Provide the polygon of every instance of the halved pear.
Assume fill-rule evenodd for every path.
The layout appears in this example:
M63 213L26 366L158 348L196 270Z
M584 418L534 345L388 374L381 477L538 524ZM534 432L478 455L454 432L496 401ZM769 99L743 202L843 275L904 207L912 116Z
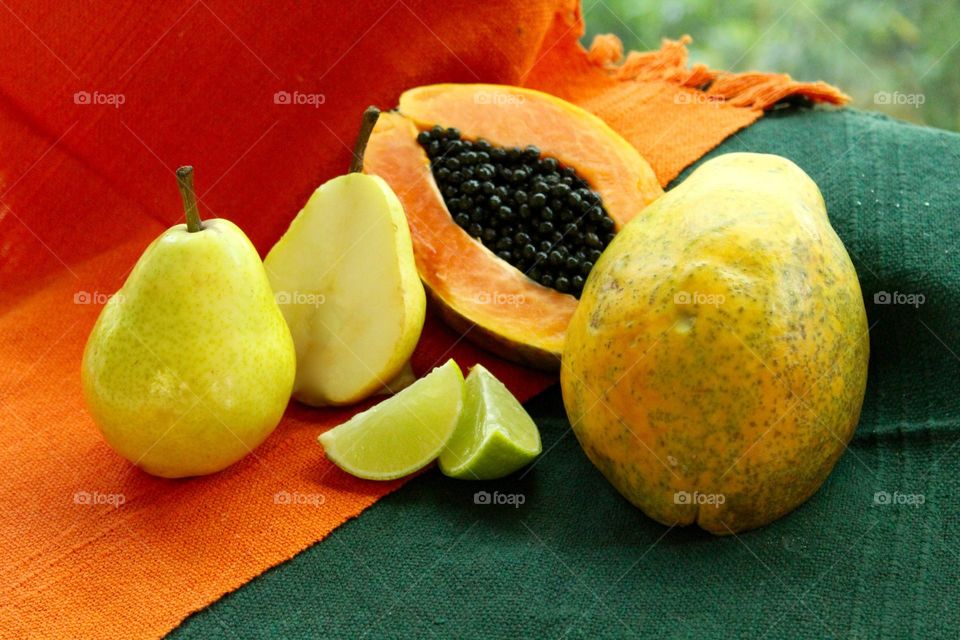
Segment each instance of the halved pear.
M425 318L425 294L415 264L410 233L401 203L387 183L378 177L354 172L330 180L317 189L263 262L281 310L293 335L298 362L293 394L299 401L316 406L353 404L392 384L393 379L402 373L418 341Z

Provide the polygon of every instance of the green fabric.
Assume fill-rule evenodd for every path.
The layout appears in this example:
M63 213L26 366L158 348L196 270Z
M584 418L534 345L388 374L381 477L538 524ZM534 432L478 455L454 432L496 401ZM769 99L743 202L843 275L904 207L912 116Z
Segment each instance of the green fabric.
M958 475L960 468L960 320L960 217L956 203L960 186L960 135L906 125L871 114L790 108L769 115L710 154L745 150L777 153L793 159L821 185L832 220L858 268L872 328L872 352L867 399L855 439L822 489L804 506L770 526L735 537L715 538L694 528L667 530L628 505L586 460L569 429L556 387L527 405L543 431L544 455L529 473L497 482L476 484L446 479L435 470L417 479L323 541L187 620L172 637L312 637L613 638L628 637L699 638L958 637L960 630ZM476 505L475 491L523 495L523 505ZM920 306L874 304L875 292L925 295ZM922 504L874 504L878 491L894 495L893 502L924 500Z

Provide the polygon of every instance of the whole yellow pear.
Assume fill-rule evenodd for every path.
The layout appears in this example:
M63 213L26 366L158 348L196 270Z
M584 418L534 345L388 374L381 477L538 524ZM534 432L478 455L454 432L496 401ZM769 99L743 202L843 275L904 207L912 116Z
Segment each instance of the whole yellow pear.
M275 429L289 400L296 368L292 337L276 303L260 258L252 244L238 227L225 219L198 220L189 168L180 169L188 222L168 229L148 247L117 294L105 306L88 339L82 362L83 391L91 414L110 446L131 462L151 474L168 478L208 474L221 470L248 454Z

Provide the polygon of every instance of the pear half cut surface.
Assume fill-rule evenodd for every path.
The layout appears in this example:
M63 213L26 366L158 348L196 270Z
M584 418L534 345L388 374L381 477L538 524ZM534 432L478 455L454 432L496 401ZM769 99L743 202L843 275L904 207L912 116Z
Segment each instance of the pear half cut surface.
M425 316L425 295L414 261L412 244L402 205L390 187L379 177L354 172L332 179L318 188L265 259L265 266L281 310L292 332L297 354L297 374L293 394L298 400L316 406L353 404L388 385L402 371L418 342Z
M278 308L257 251L238 227L224 218L201 222L194 216L194 232L182 223L167 230L146 249L119 292L105 305L89 337L82 361L82 383L87 406L109 444L124 457L151 474L170 478L216 473L249 453L273 431L288 403L295 373L295 355L291 335Z
M330 180L316 190L265 259L265 266L282 312L290 328L296 348L297 366L294 396L302 402L316 406L352 404L378 392L394 392L411 380L404 370L419 339L425 317L426 297L415 263L410 233L403 207L390 186L380 177L362 174L364 151L380 112L373 105L365 110L349 173Z
M541 453L542 445L537 426L513 394L486 368L477 363L471 370L465 382L465 402L456 430L439 457L439 467L444 474L458 479L490 480L504 477L527 465Z
M372 480L390 480L402 477L423 468L436 459L456 427L463 403L463 377L459 366L451 359L402 391L319 436L319 440L328 458L341 469L355 476Z

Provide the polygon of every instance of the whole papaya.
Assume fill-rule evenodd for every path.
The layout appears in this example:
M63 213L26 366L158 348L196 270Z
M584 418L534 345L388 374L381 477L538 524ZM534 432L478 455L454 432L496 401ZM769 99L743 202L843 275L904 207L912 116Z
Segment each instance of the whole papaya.
M714 534L729 534L764 525L798 507L820 487L851 438L859 418L866 383L869 348L868 326L859 282L847 252L828 221L822 196L813 180L788 159L772 155L735 152L712 159L647 208L618 234L592 270L569 328L562 357L561 380L564 401L573 429L588 457L621 494L655 520L668 525L695 523Z

